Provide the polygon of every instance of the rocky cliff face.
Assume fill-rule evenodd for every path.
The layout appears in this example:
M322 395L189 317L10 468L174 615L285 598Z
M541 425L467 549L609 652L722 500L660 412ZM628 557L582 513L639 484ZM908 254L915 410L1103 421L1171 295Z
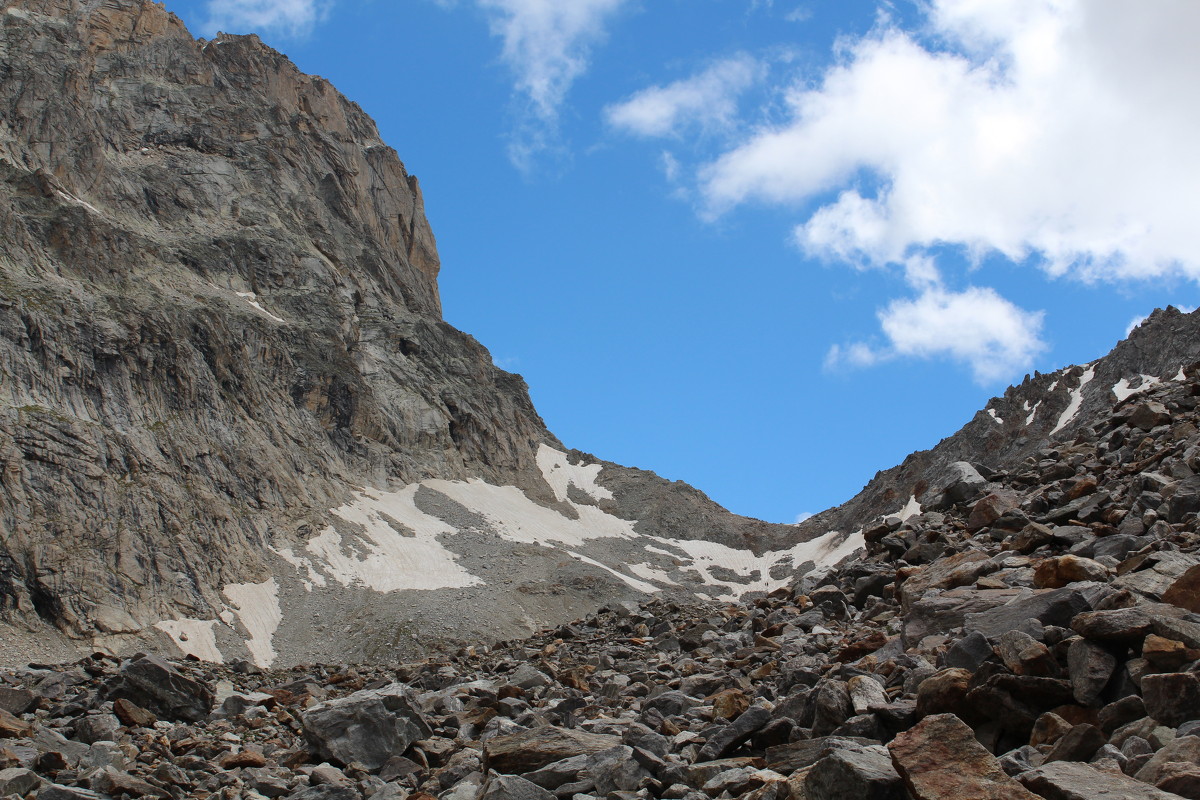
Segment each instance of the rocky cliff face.
M483 346L439 319L437 252L418 185L361 109L251 36L198 41L162 6L138 0L11 0L0 13L0 611L9 644L131 648L157 636L206 659L250 653L262 663L305 656L382 658L440 637L512 635L584 612L611 598L662 591L713 596L780 584L795 559L843 554L840 534L798 552L796 530L734 517L695 491L565 450L539 419L520 377L497 370Z

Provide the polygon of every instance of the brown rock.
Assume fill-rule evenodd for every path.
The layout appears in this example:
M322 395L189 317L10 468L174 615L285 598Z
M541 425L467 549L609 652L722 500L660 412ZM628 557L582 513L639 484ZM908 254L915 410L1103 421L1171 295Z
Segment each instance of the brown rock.
M1140 647L1142 641L1154 628L1153 620L1148 614L1137 608L1122 608L1080 613L1071 620L1071 628L1086 638L1100 641Z
M1191 567L1178 578L1172 584L1162 595L1162 601L1185 609L1192 612L1200 612L1200 564Z
M519 774L533 771L553 762L579 755L589 755L621 745L621 738L616 736L586 733L582 731L551 726L544 726L536 729L492 738L484 744L485 761L488 767L498 772Z
M262 753L244 750L237 753L231 753L222 758L220 762L221 767L227 770L239 768L258 768L266 766L269 763L267 759Z
M1057 663L1047 647L1022 631L1013 630L1002 635L997 644L996 651L1010 671L1018 675L1053 676L1058 672Z
M1068 669L1075 700L1084 705L1090 705L1097 699L1114 674L1117 664L1117 658L1103 646L1083 638L1077 638L1069 644L1067 656Z
M738 689L726 689L712 696L708 699L713 708L713 716L717 719L734 719L748 709L750 705L750 698L742 691Z
M1200 652L1188 648L1181 642L1159 636L1151 633L1143 642L1142 655L1156 670L1173 671L1189 661L1200 658Z
M972 673L962 668L949 668L940 671L922 681L917 692L917 717L921 718L931 715L960 712L965 698L968 692Z
M1037 800L1035 796L1006 774L995 757L977 741L971 728L951 713L929 716L910 730L900 733L888 746L893 762L912 796L917 800Z
M22 738L31 734L33 729L31 725L18 718L6 711L0 709L0 738Z
M1053 744L1070 730L1072 726L1069 722L1054 712L1046 712L1039 716L1035 722L1029 743L1032 746L1036 747L1043 744Z
M1109 576L1109 570L1101 564L1091 559L1068 554L1042 560L1034 568L1034 585L1038 588L1060 588L1074 582L1085 581L1106 581Z
M1155 785L1168 774L1167 766L1176 763L1184 763L1195 766L1200 763L1200 737L1192 736L1187 736L1174 739L1156 752L1134 775L1138 780Z
M972 533L976 532L990 525L998 519L1006 512L1017 507L1018 503L1014 497L1006 493L992 493L978 500L973 507L967 520L967 530Z
M1200 765L1175 762L1165 765L1162 776L1155 784L1157 788L1173 793L1190 800L1200 800Z
M117 698L113 704L113 712L123 724L129 727L152 727L157 721L157 717L147 710L124 698Z
M1051 752L1046 755L1045 763L1064 760L1071 761L1089 761L1098 749L1107 743L1107 736L1098 728L1089 724L1075 725L1056 742Z
M1129 415L1129 424L1144 431L1148 431L1158 426L1170 422L1171 417L1169 412L1163 404L1153 401L1149 401L1138 404Z
M0 709L19 716L31 710L37 703L39 698L35 693L27 689L7 687L0 687Z
M967 551L939 559L903 581L900 587L900 596L902 608L906 611L910 610L914 602L931 589L950 589L971 584L984 574L994 571L997 567L985 553L978 551Z

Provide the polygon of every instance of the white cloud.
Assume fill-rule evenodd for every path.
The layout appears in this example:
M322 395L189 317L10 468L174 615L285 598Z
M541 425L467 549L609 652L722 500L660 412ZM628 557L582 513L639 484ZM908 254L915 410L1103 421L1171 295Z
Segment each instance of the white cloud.
M877 315L888 344L876 349L864 343L832 346L826 358L826 367L848 366L863 367L900 357L932 358L947 357L969 366L977 383L986 384L1004 379L1028 365L1046 347L1040 336L1044 313L1024 311L989 288L970 287L961 292L950 291L935 283L927 283L917 297L893 301Z
M292 36L302 36L311 32L313 26L323 18L327 12L329 3L318 0L208 0L206 8L208 15L207 29L215 32L219 30L232 33L267 32L275 31Z
M815 516L815 514L810 512L802 512L797 514L795 518L795 524L800 524Z
M609 125L625 132L643 136L667 136L677 133L680 128L693 123L707 129L728 127L737 114L737 97L761 77L763 70L756 60L745 54L719 61L694 76L665 85L643 89L621 103L608 106L604 113Z
M1032 255L1048 273L1090 281L1150 278L1176 274L1200 280L1200 237L1195 236L1194 193L1200 185L1200 148L1195 147L1195 131L1200 129L1200 104L1193 102L1200 58L1192 33L1200 27L1200 3L1188 0L1129 3L1122 0L1017 0L1000 4L976 0L932 0L925 40L884 20L872 34L844 45L839 61L816 82L797 81L788 94L786 122L756 131L700 170L701 193L713 214L750 201L797 205L831 191L835 198L806 214L795 233L808 251L843 260L898 264L914 252L945 243L961 245L977 257L996 252L1018 262Z
M503 40L502 59L514 73L516 90L525 102L521 124L510 147L510 158L520 167L527 168L536 154L552 146L557 138L559 111L571 86L587 70L590 48L604 37L606 21L628 0L475 0L488 13L492 33Z

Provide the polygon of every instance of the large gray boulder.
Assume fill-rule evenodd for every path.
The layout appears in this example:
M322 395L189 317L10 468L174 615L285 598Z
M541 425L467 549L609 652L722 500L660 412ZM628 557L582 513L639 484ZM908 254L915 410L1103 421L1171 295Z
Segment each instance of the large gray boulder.
M123 663L117 675L110 679L106 687L107 699L124 699L150 711L161 718L195 722L205 719L213 708L214 694L211 685L186 676L168 662L154 655L141 654Z
M415 741L428 737L432 731L421 713L414 693L406 684L394 683L382 688L357 692L347 697L316 705L303 715L302 722L306 738L312 748L323 758L343 764L358 762L375 771L393 756L402 754Z

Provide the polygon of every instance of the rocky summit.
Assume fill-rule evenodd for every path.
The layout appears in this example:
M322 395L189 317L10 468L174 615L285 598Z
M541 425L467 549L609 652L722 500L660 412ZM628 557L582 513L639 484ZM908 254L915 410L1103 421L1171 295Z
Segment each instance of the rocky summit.
M877 475L855 499L794 527L732 516L693 488L571 450L545 429L520 378L497 369L484 347L439 319L437 251L417 184L360 109L251 36L196 40L158 4L136 0L8 0L0 13L0 666L0 796L60 800L126 797L327 800L884 800L1200 798L1200 312L1158 311L1106 356L1010 387L950 438Z

